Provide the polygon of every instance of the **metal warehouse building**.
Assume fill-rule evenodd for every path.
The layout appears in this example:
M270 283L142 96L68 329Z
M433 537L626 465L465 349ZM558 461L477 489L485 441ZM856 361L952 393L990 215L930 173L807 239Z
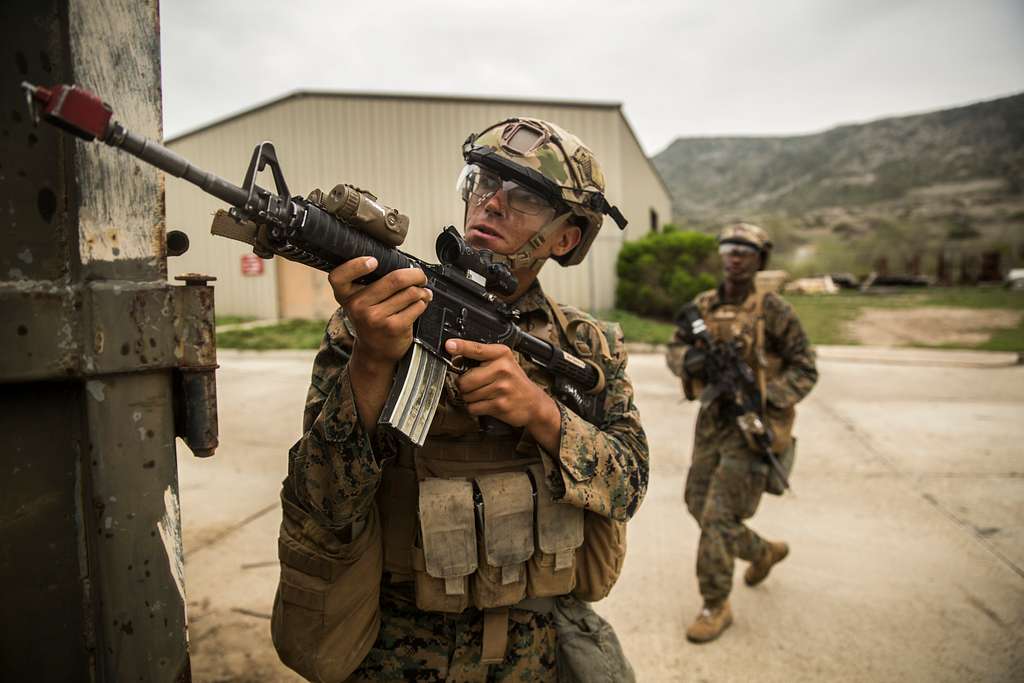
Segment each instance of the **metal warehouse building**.
M585 263L566 269L551 261L540 275L546 291L559 301L593 311L613 307L616 258L623 240L639 238L670 217L670 198L665 185L645 154L617 103L591 103L300 91L168 140L166 145L198 166L240 184L254 146L265 139L274 142L290 192L306 194L317 186L327 191L340 182L364 188L410 217L410 233L402 249L428 261L435 261L433 246L438 231L451 223L461 228L463 207L454 187L462 165L461 146L467 135L510 116L521 115L551 120L582 138L602 163L608 185L606 196L625 214L630 226L622 233L608 218ZM218 313L266 318L326 318L336 306L323 273L280 258L255 264L246 245L208 234L212 215L223 204L182 180L168 179L166 190L167 228L186 231L192 244L187 254L169 261L169 276L196 271L216 276ZM260 184L271 189L273 181L267 176Z

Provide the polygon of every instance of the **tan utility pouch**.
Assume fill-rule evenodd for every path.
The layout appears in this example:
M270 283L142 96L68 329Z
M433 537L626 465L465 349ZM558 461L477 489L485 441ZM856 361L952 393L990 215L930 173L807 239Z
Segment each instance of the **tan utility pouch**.
M382 567L381 533L376 506L372 507L363 529L347 545L317 524L302 510L282 495L283 517L279 539L281 574L272 612L271 633L274 646L283 663L309 680L324 683L344 680L358 667L375 642L380 626L379 596Z
M626 525L589 511L584 511L584 543L576 552L576 587L572 594L579 599L589 602L595 602L607 596L620 575L626 551Z
M512 605L526 597L526 562L534 552L534 510L532 485L526 472L510 472L486 475L476 478L475 483L480 493L479 512L481 535L479 567L473 581L473 603L479 609Z
M416 606L422 610L457 613L463 611L469 604L468 578L477 568L477 547L474 516L473 485L470 481L430 478L419 482L419 511L421 547L413 547L412 562L415 573Z
M530 471L536 490L536 510L535 517L537 548L528 565L528 596L533 597L547 597L568 594L576 587L576 551L584 542L584 509L554 500L544 475L543 466L538 464L531 467Z
M563 683L634 683L636 678L632 668L611 625L599 615L587 604L571 596L566 596L556 600L552 616L557 635L558 656L557 661L558 682Z

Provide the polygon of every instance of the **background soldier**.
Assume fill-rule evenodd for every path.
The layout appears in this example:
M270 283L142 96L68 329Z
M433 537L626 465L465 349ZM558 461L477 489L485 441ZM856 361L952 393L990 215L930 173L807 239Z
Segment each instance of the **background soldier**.
M735 557L751 562L743 578L750 587L764 581L773 565L785 558L789 551L787 544L765 540L741 522L754 515L767 483L770 468L762 455L753 450L722 402L732 398L723 396L699 409L692 458L685 489L685 502L701 529L697 560L697 573L704 606L687 632L687 639L698 643L715 639L733 622L729 602ZM791 306L775 293L759 292L755 286L755 273L765 267L772 245L765 231L757 226L741 222L723 229L718 240L724 268L724 282L717 288L699 294L694 300L713 338L720 341L738 340L743 358L756 371L763 371L767 382L767 421L774 435L773 452L782 453L794 446L791 433L796 403L809 393L817 378L814 353ZM679 332L668 351L668 367L682 379L687 399L699 397L705 379L704 350L685 345ZM763 319L763 335L758 335L759 319Z
M571 622L602 623L581 601L603 598L617 577L625 550L624 524L636 511L647 489L648 449L625 370L626 356L621 330L545 298L536 277L548 257L567 267L582 261L607 214L624 221L605 199L603 174L589 150L574 136L552 124L532 119L509 119L467 139L459 187L466 206L465 237L472 246L492 250L513 269L520 286L507 300L521 312L520 327L598 365L606 383L591 412L574 406L548 372L505 347L453 339L446 348L474 367L464 374L448 373L442 399L424 447L414 449L376 426L397 366L412 343L412 326L432 298L421 270L395 271L365 287L354 282L377 266L369 257L345 262L329 275L340 308L330 321L314 366L304 419L305 434L290 451L289 474L283 485L282 576L272 621L275 644L285 663L311 678L341 679L358 666L352 680L555 680L559 668L558 633ZM594 634L601 647L619 649L613 633L605 624ZM633 675L620 653L615 676L629 679ZM506 429L483 429L480 417L499 419ZM456 494L464 485L471 494L462 504Z

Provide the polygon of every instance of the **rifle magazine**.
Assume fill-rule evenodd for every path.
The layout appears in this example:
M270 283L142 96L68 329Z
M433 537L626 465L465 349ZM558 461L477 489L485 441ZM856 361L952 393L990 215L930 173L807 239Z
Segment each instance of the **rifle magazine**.
M443 388L447 366L444 361L432 354L419 344L414 343L398 367L389 395L377 423L392 429L414 446L419 447L423 445L433 420Z

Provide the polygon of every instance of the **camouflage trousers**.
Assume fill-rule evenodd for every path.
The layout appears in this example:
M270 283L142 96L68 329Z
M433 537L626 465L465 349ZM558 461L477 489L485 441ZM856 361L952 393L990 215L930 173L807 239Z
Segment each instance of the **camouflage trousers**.
M711 424L710 415L702 415L698 421L692 460L685 487L684 498L689 511L701 528L696 567L700 590L706 605L715 606L723 602L731 593L735 558L753 562L765 551L766 542L742 522L754 515L766 486L768 467L748 447L738 427L731 424L716 427Z
M427 612L417 609L410 593L398 587L384 585L381 595L381 627L376 642L367 656L348 681L438 681L461 682L520 681L557 681L557 640L552 615L517 609L510 610L508 655L501 665L489 665L480 663L483 635L482 611L470 609L460 614L446 614Z

